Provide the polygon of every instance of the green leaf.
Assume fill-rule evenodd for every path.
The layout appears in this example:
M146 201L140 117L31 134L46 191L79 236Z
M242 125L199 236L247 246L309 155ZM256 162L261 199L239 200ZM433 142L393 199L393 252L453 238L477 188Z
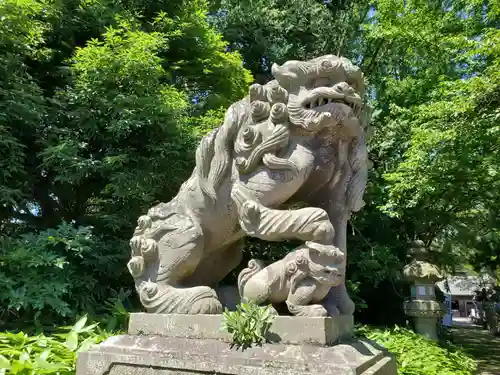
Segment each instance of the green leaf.
M28 353L24 351L23 351L21 355L19 357L19 362L22 363L29 361L30 357Z
M93 337L89 337L84 340L81 344L76 352L78 353L87 351L89 350L91 346L95 345L98 341L98 337L94 336Z
M85 314L84 316L80 318L77 322L72 328L72 330L78 333L82 332L82 330L84 327L87 321L87 317Z
M10 367L10 362L7 358L0 354L0 369L9 369Z
M70 331L67 336L65 344L71 351L75 351L77 349L78 345L78 333L75 331Z

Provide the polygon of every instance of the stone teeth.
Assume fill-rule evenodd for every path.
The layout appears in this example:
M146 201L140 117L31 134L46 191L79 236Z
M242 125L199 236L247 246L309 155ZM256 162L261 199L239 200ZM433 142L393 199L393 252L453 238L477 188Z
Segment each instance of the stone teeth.
M317 98L312 100L304 104L304 107L308 109L312 109L320 106L325 105L336 102L341 102L345 104L350 106L353 110L354 112L359 111L360 107L356 104L354 103L350 103L345 100L337 100L332 98L326 97L319 97Z

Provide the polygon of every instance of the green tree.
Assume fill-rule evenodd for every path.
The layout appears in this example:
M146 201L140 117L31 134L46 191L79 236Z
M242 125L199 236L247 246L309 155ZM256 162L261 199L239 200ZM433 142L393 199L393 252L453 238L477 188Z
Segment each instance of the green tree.
M281 63L290 59L306 59L329 53L344 55L357 61L361 54L360 49L362 38L360 26L369 16L370 2L363 0L320 1L316 0L255 0L249 1L221 0L212 2L212 18L213 22L229 43L230 49L241 52L246 67L250 69L258 82L264 83L271 78L270 69L273 62Z
M498 159L498 134L495 129L498 60L498 4L493 1L427 1L376 1L371 21L365 27L366 52L363 61L371 88L373 106L377 108L378 115L373 122L373 134L370 145L370 156L374 163L368 195L372 200L367 210L373 208L396 225L385 235L395 237L404 245L416 239L422 239L431 251L433 261L451 270L457 265L472 263L479 269L489 263L492 267L498 253L498 218L498 183L494 181ZM380 244L371 232L362 231L374 246ZM355 219L366 223L366 215L362 214ZM376 195L370 196L373 186L378 186Z
M195 146L199 136L220 118L221 109L244 95L252 79L237 52L226 51L226 43L207 21L207 5L204 1L130 2L67 0L56 2L41 0L7 0L0 3L2 22L0 26L0 164L0 222L4 244L0 250L1 276L10 281L8 290L0 298L4 309L53 310L60 314L67 314L102 300L110 290L132 282L126 273L125 262L129 252L127 243L138 216L156 202L169 200L192 171ZM78 250L83 263L77 262L72 251L46 244L53 231L66 242L79 241L80 234L90 229L92 237L92 251ZM18 278L24 262L32 257L34 266L29 272L47 272L41 277ZM45 290L39 282L55 272L61 272ZM83 282L88 286L88 293L75 296L75 288ZM28 295L23 305L15 296ZM42 291L54 290L52 303L50 293Z
M488 260L498 265L498 248L500 184L498 180L500 160L499 142L500 130L498 123L500 116L499 95L500 35L497 28L483 31L480 39L466 50L463 57L481 61L482 69L476 71L474 76L455 79L444 79L430 92L428 101L401 111L394 123L396 127L404 123L412 131L408 134L409 144L396 167L384 175L388 182L389 196L384 208L389 213L400 216L411 216L420 221L421 235L429 244L436 244L441 251L454 244L470 251L465 253L478 267L487 266ZM491 19L500 15L492 10L488 15Z

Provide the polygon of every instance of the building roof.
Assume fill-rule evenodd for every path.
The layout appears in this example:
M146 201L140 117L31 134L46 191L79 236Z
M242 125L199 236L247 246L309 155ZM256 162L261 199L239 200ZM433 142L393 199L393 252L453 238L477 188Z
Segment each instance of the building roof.
M453 296L473 296L477 290L482 288L486 286L485 281L482 277L478 276L452 276L444 280L436 283L437 287L445 294L449 294Z

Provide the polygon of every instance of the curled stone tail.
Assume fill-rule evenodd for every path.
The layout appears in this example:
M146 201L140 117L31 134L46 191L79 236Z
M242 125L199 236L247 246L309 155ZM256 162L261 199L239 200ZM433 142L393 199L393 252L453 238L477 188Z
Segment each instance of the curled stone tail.
M241 299L243 299L243 291L245 286L249 279L259 272L264 268L263 264L260 261L253 259L248 262L248 267L242 270L238 276L237 285L238 285L238 289L240 296Z
M161 286L152 282L147 282L140 285L138 289L140 300L148 312L155 313L201 314L218 314L222 312L222 306L217 297L215 291L208 287L203 286L188 288L177 288L170 286Z

